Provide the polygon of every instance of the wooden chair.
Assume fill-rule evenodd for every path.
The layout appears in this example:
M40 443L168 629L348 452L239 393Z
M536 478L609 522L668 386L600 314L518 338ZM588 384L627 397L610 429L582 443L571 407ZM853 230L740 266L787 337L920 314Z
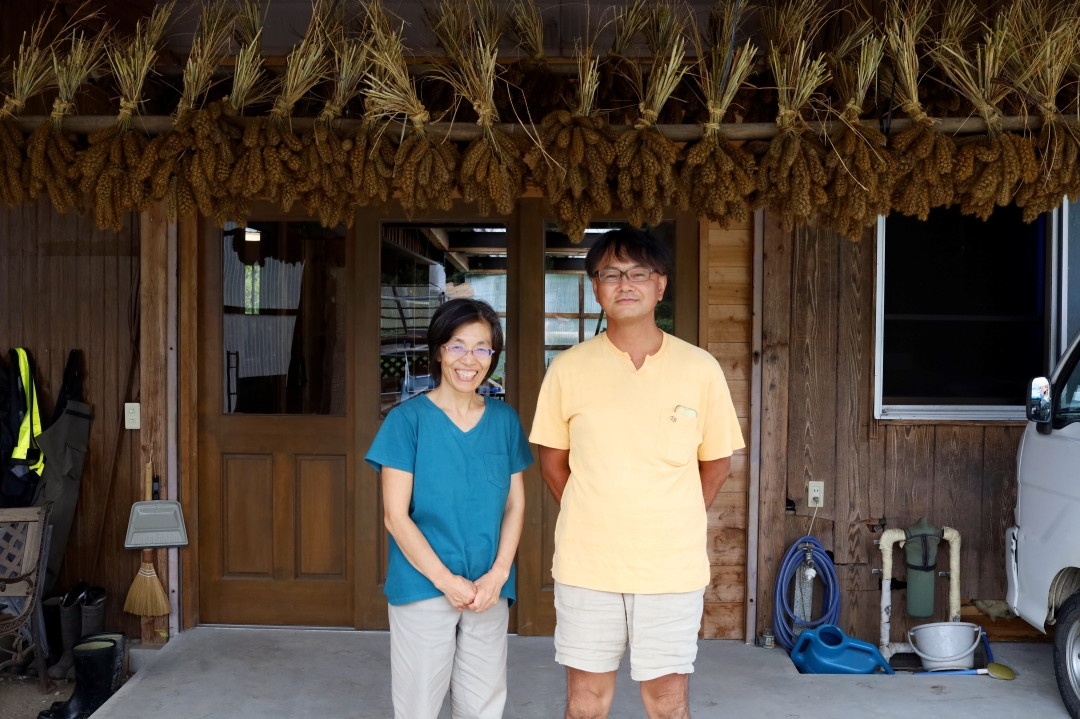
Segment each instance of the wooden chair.
M40 608L42 582L44 578L44 563L48 558L49 516L52 507L50 503L43 507L0 509L0 602L7 607L0 612L0 638L13 635L13 643L9 649L0 644L0 670L11 665L24 665L28 652L34 652L36 667L44 694L49 689L44 650L44 630ZM25 627L30 629L30 640L25 637Z

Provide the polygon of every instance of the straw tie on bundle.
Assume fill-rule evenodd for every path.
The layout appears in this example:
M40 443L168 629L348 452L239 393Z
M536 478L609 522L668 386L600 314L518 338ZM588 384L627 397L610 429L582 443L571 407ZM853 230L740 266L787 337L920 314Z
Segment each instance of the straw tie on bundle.
M766 206L778 215L785 231L805 223L829 201L825 189L828 179L823 163L824 148L811 136L805 135L806 125L801 113L808 107L815 91L830 78L823 53L811 59L811 46L824 21L821 0L810 2L786 0L777 6L765 9L763 17L763 29L770 42L769 61L777 87L779 111L776 120L781 132L770 142L768 151L760 161L757 180L756 206Z
M1034 104L1043 121L1039 134L1034 143L1035 171L1032 178L1025 171L1024 182L1015 194L1015 203L1023 209L1023 219L1029 223L1043 213L1059 208L1063 196L1067 195L1074 200L1080 195L1080 166L1077 161L1080 142L1075 127L1064 122L1057 106L1057 99L1063 87L1066 74L1080 49L1080 16L1059 6L1051 7L1047 0L1017 0L1006 13L1011 52L1004 71L1008 80Z
M912 119L912 126L893 137L889 145L896 168L893 180L892 209L926 221L931 208L951 205L954 197L953 171L955 143L934 128L934 122L923 109L918 94L922 53L922 35L930 16L930 10L926 0L912 0L905 5L899 0L891 0L886 18L886 38L894 76L892 85L901 110Z
M149 199L144 184L135 177L148 142L144 134L132 131L131 119L138 110L146 77L153 68L174 3L155 6L150 17L137 21L134 36L119 46L110 43L106 49L110 66L121 93L120 110L115 125L90 135L88 139L90 146L79 159L80 191L91 194L98 228L121 230L126 212L144 209Z
M694 33L698 57L697 78L707 104L710 119L704 126L703 138L686 152L680 179L684 185L681 205L726 227L731 219L741 223L749 219L747 197L754 191L756 167L752 155L730 143L721 131L721 123L732 101L751 73L757 48L748 41L741 47L735 47L734 37L741 20L737 1L722 0L713 8L706 45L699 30Z
M867 93L883 56L884 40L870 33L872 25L867 21L862 23L840 48L833 59L833 72L841 100L847 100L840 117L845 125L837 137L832 137L825 164L830 179L825 191L829 199L820 211L823 226L835 229L852 241L859 241L865 229L876 224L879 215L888 214L891 188L890 175L892 168L891 157L885 148L887 139L878 129L861 124L859 120Z
M681 185L674 168L680 152L675 144L661 134L654 124L666 102L687 71L682 64L685 52L685 32L688 21L685 15L669 5L658 3L651 10L646 27L646 36L655 61L646 77L637 63L624 64L626 76L635 90L638 103L638 116L632 128L619 134L615 142L617 190L620 208L633 226L657 225L661 222L664 209L680 200Z
M498 28L494 22L490 4L479 0L473 5L467 5L460 0L443 0L431 15L432 29L452 63L439 67L437 73L463 99L471 103L482 131L480 136L471 142L462 156L459 173L459 184L465 203L476 203L479 214L486 217L493 211L507 216L513 211L514 203L523 191L525 170L520 149L509 136L495 125L499 118L494 105L494 88L500 72L497 62Z
M579 43L576 49L578 76L576 104L573 112L561 110L550 113L543 119L541 133L535 145L526 153L525 162L530 167L534 181L543 188L561 230L575 243L581 242L594 214L608 214L613 206L607 179L615 156L615 133L595 111L595 101L599 80L599 60L592 54L596 36L594 32L586 44Z
M367 75L367 100L372 121L377 118L381 121L396 119L407 122L412 126L397 151L393 169L393 181L400 193L400 202L407 215L426 212L430 209L447 210L451 208L455 174L459 157L456 146L447 140L437 141L426 132L425 127L431 116L419 98L415 81L410 75L405 61L401 30L393 31L379 0L372 0L368 6L368 26L371 39L371 68ZM370 162L366 171L378 176Z
M67 52L61 56L54 47L50 50L51 62L58 93L54 101L50 120L41 124L30 137L27 144L27 154L30 161L30 180L27 184L28 195L33 199L43 191L47 192L56 210L63 213L79 204L75 181L78 176L77 159L73 135L69 136L62 132L63 117L74 111L74 97L90 74L98 70L104 62L104 49L109 30L108 25L91 40L81 31L73 30L70 34L70 44Z
M1000 15L989 25L984 25L982 42L971 51L965 45L965 34L977 12L969 0L951 0L947 7L940 36L933 50L934 57L955 89L971 103L987 125L987 135L965 138L959 142L953 170L956 197L962 212L987 220L995 207L1008 205L1022 182L1032 182L1038 177L1038 170L1031 141L1026 137L1002 132L1000 106L1012 92L1012 87L1000 80L1008 55L1010 29L1005 17Z

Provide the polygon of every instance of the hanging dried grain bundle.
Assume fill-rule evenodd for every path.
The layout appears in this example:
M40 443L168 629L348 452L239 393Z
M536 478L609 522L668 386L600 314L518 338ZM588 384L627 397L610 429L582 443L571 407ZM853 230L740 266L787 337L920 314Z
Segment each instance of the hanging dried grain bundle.
M393 183L400 193L400 202L407 215L422 214L430 210L447 210L451 208L458 157L456 146L448 140L436 140L424 128L431 118L420 99L414 79L409 74L404 55L401 30L394 31L387 22L380 3L375 0L368 5L371 39L371 57L372 67L367 76L367 104L373 124L391 120L408 121L412 128L404 138L396 154Z
M223 111L220 103L211 103L209 107L200 107L212 83L213 75L227 51L237 13L228 0L217 0L204 6L183 73L182 93L173 127L149 142L134 178L146 185L146 194L154 200L166 199L167 217L170 222L177 221L177 213L181 211L179 196L190 197L203 215L213 218L219 225L225 224L228 193L224 185L234 159L234 148L228 127L219 121Z
M29 33L24 31L17 55L11 67L11 91L5 96L3 104L0 108L0 198L11 207L23 200L24 173L29 175L29 166L24 169L23 152L24 137L12 119L24 109L28 100L54 84L55 78L51 61L52 44L44 42L45 28L54 17L55 11L54 7L33 25Z
M632 128L619 133L615 143L617 192L620 209L627 214L629 222L635 226L658 225L662 218L664 209L679 200L681 184L675 170L675 164L679 155L678 147L660 133L655 124L664 105L688 69L684 66L686 15L659 4L653 7L650 17L650 36L655 42L652 67L646 76L638 64L624 64L628 79L636 90L638 114Z
M694 32L698 58L696 76L709 113L702 140L687 150L681 173L683 187L683 209L690 208L727 228L730 219L744 223L749 218L746 198L755 190L755 163L751 155L728 141L721 129L721 123L738 90L747 80L752 70L757 48L748 40L743 46L735 46L735 36L742 18L741 4L733 0L720 0L712 10L708 32L704 35L699 29Z
M150 201L144 183L136 179L136 174L149 141L145 134L132 130L132 119L142 101L142 89L147 76L154 66L173 5L173 2L155 7L150 17L137 21L134 36L120 44L109 43L106 48L110 67L120 91L120 111L115 125L88 136L89 147L79 159L80 191L90 194L98 228L121 230L125 213L144 209Z
M597 93L599 106L613 109L612 122L631 122L635 116L633 110L639 100L635 97L635 88L628 79L628 75L633 72L634 61L629 55L637 39L641 34L650 20L650 10L645 0L636 0L624 6L615 6L611 22L613 38L605 58L600 64L600 83ZM623 114L630 114L629 118L622 119Z
M965 34L976 16L976 10L969 0L950 0L942 24L942 30L933 48L932 55L954 89L973 105L977 114L987 123L987 134L968 138L959 146L954 163L953 176L955 195L962 212L987 220L995 207L1009 205L1023 180L1035 181L1036 176L1024 177L1021 156L1033 156L1030 141L1022 136L1003 132L1001 107L1012 91L1012 85L1000 81L1010 51L1009 28L1004 16L999 15L992 23L983 25L982 42L970 49L965 41Z
M870 33L870 23L863 23L860 27L862 37L849 56L839 53L833 63L834 84L844 105L839 116L844 125L839 134L831 138L825 165L830 180L825 190L829 200L821 209L820 214L822 225L835 229L852 241L860 240L865 228L875 225L879 215L888 214L890 205L892 162L886 147L887 139L878 129L862 124L860 120L868 90L874 79L884 51L884 39Z
M507 25L511 34L526 57L519 65L521 76L520 86L510 88L513 102L525 108L525 117L530 120L541 117L561 106L568 89L567 76L553 73L544 50L543 20L539 9L533 0L514 0L507 19ZM586 18L589 11L586 6Z
M559 110L550 113L543 119L541 133L533 147L526 153L525 161L531 170L534 181L542 187L561 230L575 243L581 242L594 215L611 213L612 199L608 180L615 157L616 134L595 110L596 94L599 82L599 58L594 56L593 49L597 33L591 33L586 43L579 42L576 50L578 69L576 101L573 111Z
M348 156L353 144L352 138L341 139L334 127L345 107L359 92L368 61L368 41L347 35L344 22L334 22L327 33L327 45L330 49L330 74L331 92L313 127L302 140L304 146L314 146L320 163L318 182L306 193L304 200L309 213L318 215L322 224L328 228L344 223L351 227L353 220L353 206L352 189L355 183L350 175L351 167Z
M824 166L824 148L807 131L807 125L802 113L808 110L815 91L830 79L824 54L812 57L811 46L824 21L822 1L806 2L786 0L763 11L763 27L770 42L768 60L776 82L779 111L776 121L780 131L770 142L768 150L759 162L755 204L767 207L778 215L785 231L806 222L829 202L825 187L829 179Z
M934 120L925 113L919 100L919 81L922 76L923 34L930 16L928 0L890 0L887 12L885 31L894 80L892 84L900 109L912 119L911 127L892 137L889 148L896 168L893 177L891 208L926 221L931 208L950 206L954 200L953 166L956 147L954 141L935 129Z
M1065 122L1057 106L1057 100L1072 62L1080 51L1080 16L1075 12L1051 7L1046 0L1017 0L1006 15L1012 41L1010 56L1004 71L1007 78L1038 111L1043 121L1031 155L1021 155L1024 181L1016 194L1015 203L1023 209L1023 219L1029 222L1061 205L1062 197L1066 195L1075 200L1080 194L1080 166L1077 161L1080 140L1075 127Z
M77 157L73 143L74 137L62 133L63 118L74 110L74 98L86 79L103 65L105 57L105 42L110 30L107 26L91 40L80 30L73 30L70 35L70 44L66 53L60 54L54 46L51 52L51 62L57 88L57 96L54 100L50 121L39 125L27 143L27 153L30 160L30 181L27 188L32 199L42 192L47 192L56 210L63 213L79 204L75 181L78 175Z
M498 214L507 215L513 211L514 203L524 190L524 165L520 148L509 136L495 125L499 120L494 101L495 84L499 75L497 39L490 25L495 22L486 3L474 9L466 8L469 18L461 35L455 36L449 32L463 23L459 0L443 0L430 16L433 20L432 28L453 63L438 67L438 75L464 100L470 103L478 118L482 133L470 143L462 157L459 173L459 184L465 203L476 203L478 211L485 218L494 209Z

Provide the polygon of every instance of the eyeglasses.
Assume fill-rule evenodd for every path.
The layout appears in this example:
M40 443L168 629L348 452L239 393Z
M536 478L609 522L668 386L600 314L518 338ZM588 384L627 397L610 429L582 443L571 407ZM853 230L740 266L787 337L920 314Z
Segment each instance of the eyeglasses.
M648 282L655 270L644 268L632 268L626 271L622 271L611 268L596 271L594 275L601 284L616 284L620 282L622 276L625 275L630 282L635 283L641 283Z
M471 351L463 345L444 345L443 348L449 356L456 358L462 358ZM496 351L492 348L480 347L476 347L471 350L472 354L479 359L490 359Z

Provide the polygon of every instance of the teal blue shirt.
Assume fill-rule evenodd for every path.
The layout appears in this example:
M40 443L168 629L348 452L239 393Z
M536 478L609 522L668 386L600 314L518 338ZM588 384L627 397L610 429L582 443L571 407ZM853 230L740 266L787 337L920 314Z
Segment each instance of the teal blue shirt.
M379 472L385 466L413 474L413 489L408 513L444 565L455 574L475 581L491 569L497 556L502 521L512 475L522 471L534 461L516 411L501 401L486 399L485 411L477 425L464 433L451 419L424 394L396 406L386 418L365 458ZM391 536L387 576L384 591L391 606L442 596L441 592L407 560ZM503 585L501 596L515 601L515 569L512 565L508 581Z

